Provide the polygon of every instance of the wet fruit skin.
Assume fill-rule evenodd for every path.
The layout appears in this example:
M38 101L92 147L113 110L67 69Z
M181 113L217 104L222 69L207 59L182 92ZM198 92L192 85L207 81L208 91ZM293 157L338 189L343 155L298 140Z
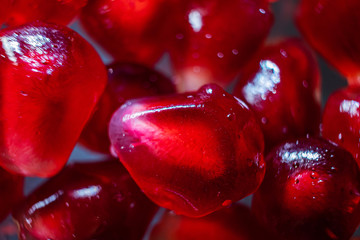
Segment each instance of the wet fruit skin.
M269 9L269 3L265 1L251 0L231 0L227 1L217 0L212 1L200 0L185 0L177 4L176 20L173 27L173 34L170 39L169 50L171 59L173 63L174 70L178 76L181 85L179 88L185 91L192 91L197 89L204 84L213 82L225 86L233 79L240 69L255 53L262 44L268 34L273 22L272 14Z
M200 217L226 206L254 192L262 181L265 169L263 158L263 138L260 127L253 114L244 103L227 93L221 88L213 83L204 86L196 92L167 96L147 98L129 101L115 112L110 122L109 129L110 140L114 151L135 181L149 198L159 205L172 210L178 214L193 217Z
M7 10L8 17L5 23L9 26L17 26L37 20L45 22L66 25L70 23L76 15L78 15L82 7L86 6L87 0L12 0L10 5Z
M223 239L232 240L246 240L269 239L274 239L271 234L262 227L251 213L247 207L239 204L235 204L230 207L223 209L205 217L197 219L181 216L169 213L166 213L158 224L154 227L149 240L189 240L187 239L196 240L204 240L202 239L215 240Z
M255 113L261 124L264 135L266 152L270 151L273 147L284 141L300 137L304 137L308 134L315 136L319 134L319 128L321 116L320 105L320 77L317 63L312 53L301 40L290 38L265 46L253 60L242 70L240 79L236 86L233 95L245 101L248 105Z
M109 153L110 145L110 141L108 135L108 127L112 114L127 100L141 97L162 95L175 93L175 87L169 78L156 71L141 65L132 63L122 63L118 62L108 66L108 83L104 93L101 98L93 115L85 127L79 140L82 144L91 149L100 152Z
M66 27L38 22L4 30L0 34L0 74L1 92L0 96L1 108L0 131L2 136L0 140L0 150L1 154L0 163L6 170L29 176L49 177L56 174L66 163L86 122L103 91L107 79L105 67L95 50L83 39L76 33Z
M357 11L360 7L360 1L356 0L348 0L344 1L336 0L302 0L298 6L297 23L298 27L302 34L314 49L315 49L340 72L347 77L350 84L360 84L360 43L358 39L360 38L360 33L354 29L360 29L360 16Z
M261 222L271 230L277 232L286 239L349 239L357 227L360 221L360 172L356 162L349 152L323 139L314 139L310 138L287 142L274 149L266 158L266 174L262 185L254 195L252 205L252 210Z
M23 198L23 191L24 179L22 176L10 173L1 168L0 169L0 197L1 195L0 202L0 222L6 218L12 210L14 208L18 205Z
M338 144L350 152L351 152L358 163L360 165L360 117L360 87L355 86L351 86L346 88L338 90L331 95L328 100L325 107L322 120L322 136Z
M114 0L92 0L83 10L80 19L83 26L90 36L95 40L111 55L118 61L133 62L144 64L149 66L153 66L165 52L165 45L163 44L169 37L167 25L168 19L172 15L171 6L171 0L136 0L132 1Z
M120 163L113 159L102 162L88 163L79 163L68 166L56 176L41 186L30 195L26 199L18 209L14 211L13 215L20 228L20 238L42 240L53 239L64 240L75 239L79 240L88 239L119 239L140 240L154 215L158 209L140 190Z

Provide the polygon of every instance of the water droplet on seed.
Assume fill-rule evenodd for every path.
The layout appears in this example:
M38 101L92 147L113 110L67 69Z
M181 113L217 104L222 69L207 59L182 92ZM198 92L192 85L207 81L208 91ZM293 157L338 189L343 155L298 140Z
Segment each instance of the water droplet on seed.
M261 120L262 124L267 124L268 123L268 119L266 117L262 117Z
M228 120L232 121L235 120L235 114L233 113L229 113L227 116Z
M28 93L24 92L25 91L20 91L20 94L23 96L28 96Z
M338 140L343 141L343 137L341 133L339 133L338 138Z
M318 174L316 172L312 172L310 176L312 179L317 179L318 178Z
M299 167L299 163L296 161L294 161L293 164L293 166L295 169Z

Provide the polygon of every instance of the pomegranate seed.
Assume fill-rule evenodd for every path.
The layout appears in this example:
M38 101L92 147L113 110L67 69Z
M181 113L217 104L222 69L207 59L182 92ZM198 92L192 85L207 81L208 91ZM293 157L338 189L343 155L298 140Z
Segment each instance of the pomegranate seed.
M25 239L35 239L40 240L55 239L59 240L78 239L119 239L140 240L158 207L149 201L138 188L129 175L118 161L112 160L102 162L77 164L67 167L60 173L33 192L13 214L20 228L20 238Z
M233 79L243 65L254 55L265 39L272 25L273 20L272 15L269 9L269 3L265 1L251 0L230 0L226 1L220 0L207 1L201 0L185 0L178 4L178 8L176 13L176 21L172 27L174 28L169 47L170 56L173 62L174 69L180 79L180 90L192 91L207 83L215 82L225 87Z
M311 51L299 39L287 39L274 44L267 46L261 50L256 58L243 69L240 80L235 88L234 95L244 100L256 114L261 124L264 133L266 153L275 146L283 141L300 137L304 137L308 134L313 135L318 135L320 122L320 85L319 70L315 59Z
M360 84L360 41L359 43L360 33L356 29L360 29L360 17L359 13L360 5L360 1L356 0L348 0L344 1L338 0L302 0L300 4L297 19L297 24L303 35L311 45L315 49L340 72L347 77L350 84Z
M328 100L323 114L322 125L322 136L340 145L353 154L354 157L360 166L360 128L359 124L360 120L360 87L353 86L337 91L330 96Z
M106 83L106 70L100 58L93 48L75 32L63 26L35 22L18 28L6 29L0 33L0 70L1 92L0 100L2 104L0 124L1 133L0 144L1 157L0 163L6 170L25 175L45 177L55 175L66 163L86 122L102 93Z
M109 134L112 145L120 160L146 195L160 206L173 210L178 214L195 217L203 216L241 199L255 191L261 182L265 171L263 159L263 137L260 127L253 114L244 103L227 93L217 85L206 85L196 92L167 96L147 98L127 102L115 112L110 122Z
M7 12L8 16L6 24L12 26L16 26L38 20L50 23L54 23L63 25L67 25L72 21L74 17L78 15L82 7L86 6L87 0L11 0L11 6L8 7Z
M286 239L315 239L349 239L356 229L360 221L360 172L356 162L349 152L324 140L310 138L287 142L276 148L266 158L266 174L260 189L254 194L252 208L259 220L271 230L276 232Z

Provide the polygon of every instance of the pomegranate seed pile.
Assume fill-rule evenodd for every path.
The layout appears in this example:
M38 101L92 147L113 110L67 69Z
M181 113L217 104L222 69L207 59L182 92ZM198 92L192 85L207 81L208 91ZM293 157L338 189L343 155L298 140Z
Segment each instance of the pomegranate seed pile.
M356 239L354 234L360 223L360 0L226 0L2 0L0 11L0 220L0 239L16 235L14 239L31 240L216 240L220 239L249 240L275 239L284 240L337 240ZM331 82L320 71L318 56L322 56L347 82L347 87L334 91L324 102L320 89ZM68 162L76 143L103 157L97 161ZM44 178L44 182L25 195L24 183L33 177ZM287 35L287 27L294 20L298 33L297 37ZM252 202L250 207L239 201L249 196ZM75 31L68 27L74 20L79 25ZM111 61L104 65L105 54Z

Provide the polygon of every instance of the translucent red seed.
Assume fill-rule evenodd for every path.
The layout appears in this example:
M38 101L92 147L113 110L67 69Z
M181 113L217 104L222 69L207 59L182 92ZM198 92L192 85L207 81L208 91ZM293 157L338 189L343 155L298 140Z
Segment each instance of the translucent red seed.
M30 195L14 213L14 217L20 228L20 238L41 240L54 239L60 240L77 239L118 239L141 240L147 227L158 208L145 197L122 166L115 160L102 162L78 164L67 167L59 174L41 186Z
M276 232L285 239L325 239L349 239L356 229L360 221L360 172L356 162L349 152L325 140L312 138L286 142L275 149L266 157L266 172L264 180L258 191L254 194L252 206L253 211L261 222L270 230Z
M9 13L12 1L13 0L2 0L1 4L0 13L0 29L2 25L7 18L7 17Z
M22 176L13 174L10 173L1 168L0 169L0 197L1 195L0 202L0 221L4 220L6 216L8 216L13 209L22 201L23 197L23 191L24 179Z
M169 213L167 213L155 227L151 233L150 240L160 240L164 239L179 240L191 239L194 240L204 240L202 239L215 240L223 239L232 240L245 240L268 239L274 239L271 234L262 227L251 213L247 207L235 204L232 207L223 209L205 217L199 219L189 218Z
M259 126L253 114L245 104L227 93L217 85L206 85L197 91L178 95L139 99L127 102L115 112L110 122L109 134L113 149L134 179L147 196L159 205L172 210L179 214L195 217L203 216L239 200L255 191L262 180L265 171L262 153L263 149L263 137Z
M80 19L82 24L91 37L97 41L103 48L117 60L121 61L141 63L149 66L153 66L165 52L165 47L164 42L168 41L169 35L169 28L166 27L169 22L169 19L173 14L171 10L171 1L167 0L136 0L132 1L112 0L92 0L84 9Z
M345 1L337 0L301 0L297 18L297 24L303 35L310 44L315 49L340 72L347 77L350 84L360 84L360 41L359 43L360 33L356 29L360 29L360 15L357 13L360 8L360 1L356 0L349 0Z
M322 136L340 145L352 153L359 165L360 165L360 92L360 87L355 86L342 89L335 92L329 97L324 110L322 121Z
M13 0L7 9L5 8L8 16L7 17L5 23L10 26L17 26L37 20L64 25L69 24L80 12L81 8L87 4L87 0ZM3 4L1 7L3 8Z
M217 0L212 1L196 0L187 0L179 3L176 13L176 20L173 27L173 34L169 47L170 56L173 63L175 73L178 74L180 89L188 91L192 91L197 89L204 84L216 82L224 87L233 79L240 69L255 53L262 44L266 37L272 25L272 15L269 9L269 3L264 1L250 0L231 0L227 1Z
M175 87L171 81L163 75L156 71L141 65L128 63L116 63L108 66L108 76L109 80L106 89L97 106L96 110L84 129L79 140L85 146L93 150L105 153L109 153L110 147L110 141L108 135L108 126L112 115L115 111L118 108L128 100L131 99L149 96L154 96L175 93Z
M26 175L46 177L54 175L65 165L85 124L102 93L105 86L107 77L105 68L100 58L93 48L75 32L65 27L37 22L16 28L3 30L0 35L0 76L1 92L0 96L1 108L0 131L1 135L0 142L0 151L2 155L0 159L0 164L7 170Z
M254 59L242 70L240 79L236 86L233 94L246 102L255 113L258 119L261 124L265 139L265 148L269 151L275 146L283 141L300 137L304 137L308 134L312 135L318 135L321 115L320 112L320 77L317 63L312 53L303 42L297 39L287 39L264 47Z

